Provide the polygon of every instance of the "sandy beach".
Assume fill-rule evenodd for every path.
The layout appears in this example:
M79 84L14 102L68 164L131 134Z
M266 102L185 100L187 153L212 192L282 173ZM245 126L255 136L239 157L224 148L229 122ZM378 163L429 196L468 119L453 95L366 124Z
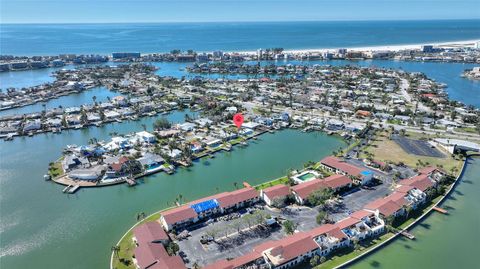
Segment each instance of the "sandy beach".
M415 44L393 45L372 46L362 47L342 47L352 51L397 51L409 49L420 49L424 45L431 45L439 47L447 48L462 47L474 47L477 42L480 42L480 39L476 39L472 40L453 41L447 42L438 42ZM341 48L314 48L310 49L304 49L284 50L285 53L297 54L308 53L315 53L332 52L336 51ZM255 51L242 51L236 53L241 53L252 54L257 52ZM230 53L235 53L234 51Z

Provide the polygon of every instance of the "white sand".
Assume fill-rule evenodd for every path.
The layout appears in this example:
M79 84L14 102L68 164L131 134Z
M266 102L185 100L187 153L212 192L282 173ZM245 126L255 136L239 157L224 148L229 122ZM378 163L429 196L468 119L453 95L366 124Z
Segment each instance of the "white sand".
M453 47L473 47L476 42L480 42L480 39L476 39L474 40L468 40L447 42L427 43L418 44L396 45L371 46L367 47L342 47L352 51L386 51L384 50L393 51L397 51L409 49L420 49L424 45L432 45L438 47L450 48ZM323 48L319 49L312 49L284 50L285 53L299 54L306 53L313 53L332 52L337 50L340 48ZM243 51L238 53L242 53L253 54L257 51Z

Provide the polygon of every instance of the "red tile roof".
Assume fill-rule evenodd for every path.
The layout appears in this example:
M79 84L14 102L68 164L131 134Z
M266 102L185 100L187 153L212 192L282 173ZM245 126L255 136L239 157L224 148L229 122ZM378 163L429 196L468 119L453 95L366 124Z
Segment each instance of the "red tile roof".
M197 213L188 205L185 205L165 211L161 214L165 220L168 224L173 224L188 219L197 217Z
M408 193L411 190L415 188L413 186L403 185L399 185L401 186L397 187L395 191L398 192L404 193Z
M365 210L362 209L362 210L357 211L351 214L350 217L360 220L366 217L373 215L373 213L369 211Z
M133 229L133 233L136 239L138 244L141 245L147 243L152 243L153 241L162 240L169 240L169 238L165 231L163 229L159 222L155 221L151 221L153 222L148 222L140 225L136 227Z
M403 204L399 204L394 201L393 201L391 196L388 196L384 198L380 198L366 205L365 208L371 210L376 210L378 209L380 213L386 217L393 215L393 214L401 209Z
M278 197L283 197L289 194L290 193L290 189L288 186L281 184L279 185L278 185L263 189L263 191L264 195L268 197L271 200Z
M357 224L358 223L362 221L360 220L352 217L348 217L336 223L335 222L335 226L339 228L340 229L344 229L348 227L350 227Z
M309 252L318 248L318 245L313 241L311 236L308 233L300 232L277 241L273 247L264 251L265 255L269 256L270 261L276 266L286 263L291 260L299 256Z
M330 236L333 237L334 237L338 239L342 239L347 238L347 235L341 231L341 229L337 227L334 228L334 229L326 233Z
M258 198L258 193L255 189L250 187L251 188L245 188L230 192L221 194L216 197L217 200L220 205L220 207L225 208L230 207L238 203L249 200L254 198Z
M323 234L325 234L331 231L336 228L334 225L330 224L325 224L308 231L308 234L313 237L317 237Z
M141 269L178 269L182 269L186 267L182 260L180 256L169 256L162 244L151 243L147 243L137 247L134 251L135 257L140 268Z
M329 156L321 160L321 163L325 165L342 171L347 174L359 177L360 176L362 171L366 170L350 164L346 162L345 162L338 158L333 156Z
M344 175L333 175L328 177L323 179L323 180L328 187L335 189L347 186L352 183L352 180L348 177Z
M401 180L399 183L401 185L405 185L414 187L424 192L425 191L429 188L434 186L434 183L430 180L429 176L425 174L421 174L408 179Z
M305 199L313 192L320 189L326 188L327 186L323 180L321 179L316 179L303 183L302 183L292 187L292 191L296 193L297 195L303 199Z
M258 197L258 192L254 188L250 187L248 188L244 188L230 192L225 192L207 197L202 198L188 203L188 204L172 209L166 211L161 214L165 220L169 224L173 224L190 218L194 218L198 216L196 212L190 206L207 200L216 199L220 206L220 207L225 208L230 207L238 203Z
M229 261L225 260L220 260L216 262L203 267L203 269L231 269L240 267L251 263L262 257L262 256L261 252L252 251L252 252L246 254L239 257L233 259Z

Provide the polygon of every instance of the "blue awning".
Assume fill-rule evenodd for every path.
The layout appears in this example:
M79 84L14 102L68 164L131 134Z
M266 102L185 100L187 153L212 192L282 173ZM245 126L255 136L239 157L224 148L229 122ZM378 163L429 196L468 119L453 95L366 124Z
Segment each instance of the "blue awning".
M191 205L191 208L194 209L197 214L206 211L219 207L219 205L216 199L210 199L212 200L208 200L195 204Z

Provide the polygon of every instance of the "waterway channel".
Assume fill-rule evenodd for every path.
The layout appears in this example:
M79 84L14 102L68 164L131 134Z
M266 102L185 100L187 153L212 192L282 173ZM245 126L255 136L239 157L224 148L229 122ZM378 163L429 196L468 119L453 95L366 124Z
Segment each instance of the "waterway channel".
M116 243L119 237L136 221L135 217L138 212L152 213L166 207L181 193L187 201L221 191L234 189L234 182L248 181L252 185L284 175L288 168L301 168L308 160L318 160L345 145L342 141L334 137L319 133L303 133L299 131L287 130L261 136L258 140L249 142L249 147L235 147L232 152L218 153L214 159L200 160L188 169L179 169L175 175L158 174L144 178L144 183L132 188L124 185L90 189L82 189L72 196L61 193L62 187L51 182L46 182L42 179L49 162L56 159L65 145L86 143L90 138L107 139L112 131L123 133L141 129L142 121L117 123L98 128L66 131L61 134L44 134L16 139L10 142L0 142L0 190L1 219L0 224L1 248L1 264L3 268L107 268L109 261L110 247ZM169 115L171 121L182 121L186 112L177 112ZM145 124L153 122L151 118Z

